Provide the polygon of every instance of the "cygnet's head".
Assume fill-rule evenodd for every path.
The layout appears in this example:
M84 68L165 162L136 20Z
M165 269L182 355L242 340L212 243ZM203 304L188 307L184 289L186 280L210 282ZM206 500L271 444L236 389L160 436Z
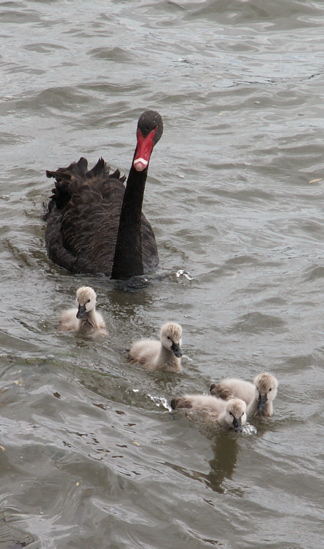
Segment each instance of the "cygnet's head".
M181 343L182 329L180 325L173 322L169 322L162 326L161 330L160 339L163 346L167 349L171 350L178 359L182 356Z
M256 396L258 400L258 406L257 408L260 412L264 411L268 403L273 401L277 394L278 382L276 378L272 375L268 373L264 373L259 375L254 379L254 383L256 390Z
M229 427L229 428L233 428L235 432L242 432L242 426L245 425L247 419L246 410L246 404L243 400L235 398L229 400L226 405L225 412L225 420Z
M91 287L87 286L83 286L78 289L76 293L76 302L78 309L76 316L79 319L83 319L84 315L95 308L96 304L96 293Z

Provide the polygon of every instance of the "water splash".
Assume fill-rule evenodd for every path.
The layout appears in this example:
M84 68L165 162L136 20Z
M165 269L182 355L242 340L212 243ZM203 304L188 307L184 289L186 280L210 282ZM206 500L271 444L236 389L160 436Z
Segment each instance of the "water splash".
M186 278L190 281L194 279L193 278L190 273L184 270L178 270L176 273L176 277L178 278L182 277Z
M167 400L163 397L153 396L149 394L148 393L148 397L155 403L157 407L162 407L169 411L172 411L172 409Z
M257 434L257 430L255 426L252 425L247 423L242 428L242 434L245 436L249 436Z

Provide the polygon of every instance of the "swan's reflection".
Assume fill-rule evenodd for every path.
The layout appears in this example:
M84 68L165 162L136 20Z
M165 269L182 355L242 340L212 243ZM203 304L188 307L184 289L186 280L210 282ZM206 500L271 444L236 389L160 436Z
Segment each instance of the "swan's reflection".
M196 470L191 469L169 462L166 464L176 471L191 479L197 480L204 483L215 492L222 493L226 492L226 480L231 480L235 470L239 452L239 443L237 434L229 432L219 431L213 433L212 437L208 436L212 441L212 446L214 457L209 462L210 468L210 472L206 474Z
M209 461L210 467L210 473L205 478L207 485L216 492L224 493L225 489L224 485L227 479L231 479L236 468L236 465L239 452L238 436L234 433L217 432L213 439L212 447L214 455L213 459Z

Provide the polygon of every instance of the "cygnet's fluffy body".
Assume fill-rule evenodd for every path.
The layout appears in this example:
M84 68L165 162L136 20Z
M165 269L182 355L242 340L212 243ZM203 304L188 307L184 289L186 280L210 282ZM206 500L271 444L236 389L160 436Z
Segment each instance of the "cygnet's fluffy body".
M246 403L242 400L237 398L233 398L227 401L213 396L205 395L185 395L182 397L176 398L171 401L171 405L172 409L186 408L203 415L206 420L213 420L219 423L224 428L228 430L233 429L237 432L242 431L242 426L245 425L247 417L246 412Z
M72 331L84 334L103 335L107 335L107 332L104 320L101 314L96 311L96 293L91 287L83 286L78 289L76 293L76 303L77 307L66 310L62 313L58 330L63 331Z
M273 416L273 402L277 394L278 382L274 376L268 373L264 373L259 375L254 379L253 383L236 378L227 378L216 384L213 384L210 389L211 394L215 397L227 400L234 397L244 400L247 405L247 416L259 414L268 417Z
M160 341L149 339L142 339L134 342L129 352L129 360L133 363L138 363L152 371L161 370L159 371L182 372L181 359L182 353L181 346L182 329L180 325L173 322L169 322L162 326L160 334Z

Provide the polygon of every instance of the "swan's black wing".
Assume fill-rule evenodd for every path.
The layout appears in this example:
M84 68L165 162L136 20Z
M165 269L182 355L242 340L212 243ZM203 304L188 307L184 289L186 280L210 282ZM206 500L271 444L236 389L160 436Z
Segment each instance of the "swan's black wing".
M69 167L47 172L47 176L56 178L52 196L48 205L48 210L44 217L47 222L45 238L48 255L51 260L71 272L80 273L102 273L110 277L112 268L122 203L125 189L124 185L125 177L121 177L118 170L111 174L108 165L101 158L91 171L87 171L88 165L86 158L82 158L76 163L72 163ZM150 225L143 214L142 224L143 258L146 272L154 270L158 262L154 265L154 257L158 257L154 234Z

